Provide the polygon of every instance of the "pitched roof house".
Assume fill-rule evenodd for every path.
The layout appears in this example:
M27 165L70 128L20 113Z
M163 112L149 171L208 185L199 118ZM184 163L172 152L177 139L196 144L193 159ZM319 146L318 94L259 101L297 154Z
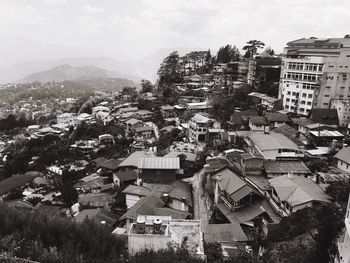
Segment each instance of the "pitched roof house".
M337 167L343 171L346 172L350 173L350 147L346 147L342 149L335 155L335 159L337 159Z
M324 191L320 186L315 183L310 179L303 176L295 176L291 174L288 174L269 179L269 182L273 189L271 195L271 197L280 207L287 215L300 209L311 206L316 203L326 202L330 202L330 198Z
M171 183L175 181L176 175L181 173L180 168L180 157L153 157L147 156L149 157L142 157L138 159L139 178L143 180L144 183Z

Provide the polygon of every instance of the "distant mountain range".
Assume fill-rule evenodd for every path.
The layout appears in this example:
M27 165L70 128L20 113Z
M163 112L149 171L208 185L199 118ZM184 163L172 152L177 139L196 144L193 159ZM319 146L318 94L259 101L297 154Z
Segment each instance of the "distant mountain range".
M95 79L118 78L123 78L120 74L116 72L98 68L94 66L73 67L67 64L65 65L61 65L48 70L42 71L28 75L21 82L30 82L39 81L43 82L54 81L75 80L86 79L84 80L91 79Z
M142 79L147 79L153 82L156 80L158 68L165 57L171 52L177 50L181 56L195 49L183 48L174 48L170 49L160 49L145 57L137 60L124 61L120 61L107 57L88 57L66 58L56 60L34 61L29 61L16 64L10 67L0 68L0 83L25 81L46 80L59 80L79 78L86 78L88 74L107 77L112 76L118 78L124 78L138 82Z

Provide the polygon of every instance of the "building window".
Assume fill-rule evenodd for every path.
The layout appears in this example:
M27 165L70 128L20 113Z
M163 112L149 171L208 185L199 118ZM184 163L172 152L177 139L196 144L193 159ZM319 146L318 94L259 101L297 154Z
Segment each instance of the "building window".
M312 94L308 94L308 98L312 98Z
M308 103L306 104L310 106L312 103L310 102L306 102Z
M306 93L302 93L302 97L306 98L307 96L307 94Z
M289 91L287 91L287 95L290 95L292 93Z
M290 99L288 98L287 97L286 102L290 102Z
M331 96L327 94L325 95L323 96L325 97L329 97Z
M329 86L324 87L327 89L328 89L332 88Z

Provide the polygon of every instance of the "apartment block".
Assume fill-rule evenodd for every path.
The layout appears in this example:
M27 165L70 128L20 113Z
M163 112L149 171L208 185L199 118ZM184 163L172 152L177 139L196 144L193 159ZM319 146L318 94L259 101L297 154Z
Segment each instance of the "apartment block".
M304 115L308 115L312 108L337 108L339 116L344 116L341 121L341 125L345 125L350 122L350 118L349 114L350 106L348 102L350 98L350 36L348 35L343 38L335 38L319 39L317 38L301 39L289 42L283 52L281 74L279 92L279 96L283 101L283 107L286 111Z

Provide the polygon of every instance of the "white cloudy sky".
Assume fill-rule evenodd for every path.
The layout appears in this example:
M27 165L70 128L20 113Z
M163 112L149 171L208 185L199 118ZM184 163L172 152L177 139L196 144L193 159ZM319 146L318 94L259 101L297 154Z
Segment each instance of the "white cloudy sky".
M0 65L5 65L24 60L54 59L66 56L109 56L119 59L125 59L143 56L160 48L186 47L193 48L209 48L216 50L222 45L229 43L242 47L247 40L258 39L280 52L287 41L294 39L313 36L320 37L341 37L350 32L350 21L349 16L350 4L349 0L249 0L86 0L0 0Z

